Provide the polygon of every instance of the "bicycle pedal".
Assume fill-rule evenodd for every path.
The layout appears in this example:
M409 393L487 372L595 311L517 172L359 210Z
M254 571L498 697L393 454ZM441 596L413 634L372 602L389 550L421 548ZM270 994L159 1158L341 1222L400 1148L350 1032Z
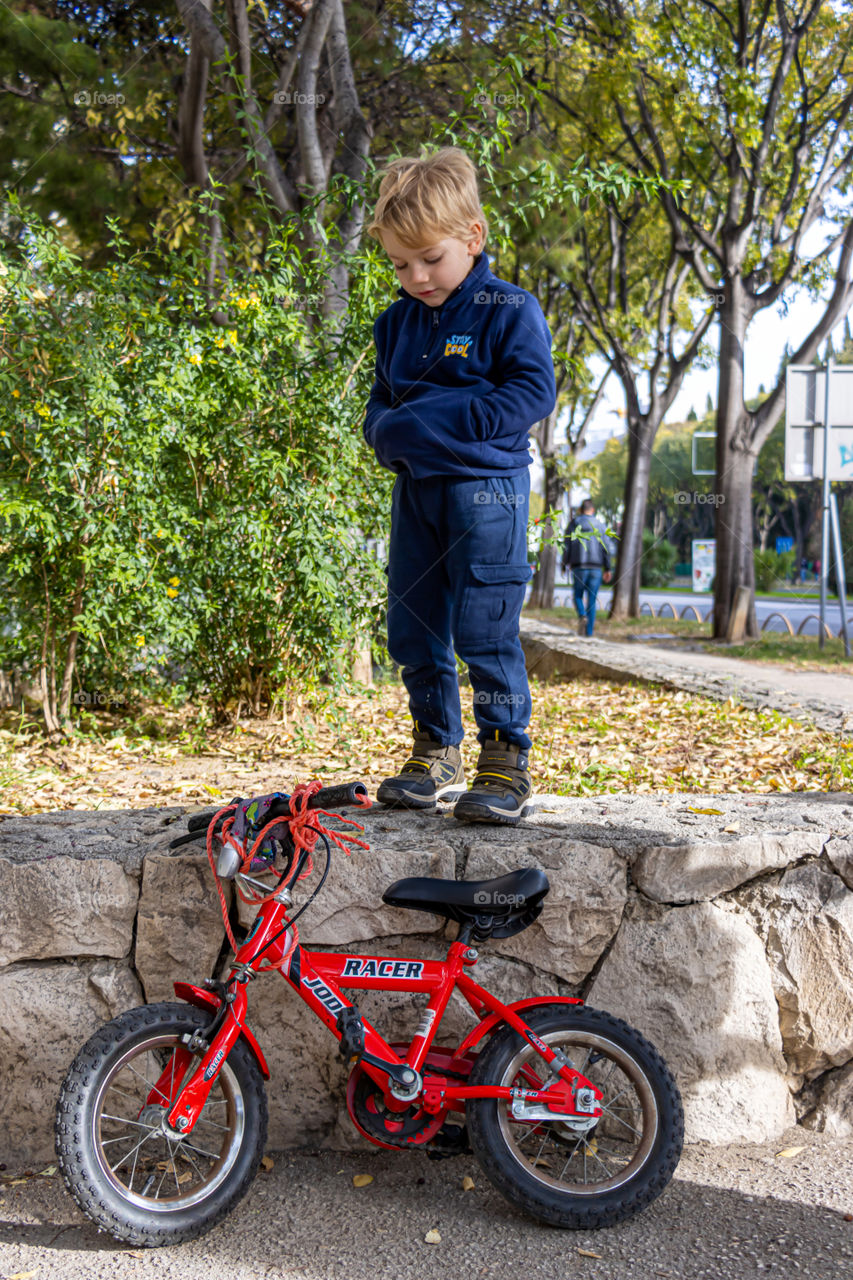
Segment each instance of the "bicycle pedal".
M365 1028L359 1012L355 1005L341 1010L336 1019L336 1025L341 1037L338 1051L340 1056L346 1061L360 1057L365 1051Z

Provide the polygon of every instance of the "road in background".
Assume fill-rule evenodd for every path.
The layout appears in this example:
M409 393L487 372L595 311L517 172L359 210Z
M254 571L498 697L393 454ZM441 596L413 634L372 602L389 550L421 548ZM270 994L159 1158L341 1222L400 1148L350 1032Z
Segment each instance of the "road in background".
M794 593L776 596L770 599L760 598L756 600L756 612L759 626L774 613L784 613L796 632L803 622L803 635L818 635L819 600L815 599L798 600ZM654 607L656 615L665 603L669 603L679 617L687 605L694 605L703 621L713 604L713 594L645 589L640 591L640 601ZM561 607L573 607L572 587L563 581L555 584L554 605ZM828 600L826 620L835 636L839 633L841 626L841 611L837 600ZM604 586L598 596L598 611L604 614L609 607L612 591ZM776 617L768 624L767 631L786 631L784 623ZM670 610L665 610L665 617L671 618ZM694 618L692 612L688 611L687 618ZM803 621L813 615L808 622Z

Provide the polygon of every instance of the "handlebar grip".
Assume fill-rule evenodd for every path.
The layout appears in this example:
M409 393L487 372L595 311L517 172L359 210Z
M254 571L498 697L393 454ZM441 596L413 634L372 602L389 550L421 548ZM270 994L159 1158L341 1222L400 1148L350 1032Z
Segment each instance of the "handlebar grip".
M187 827L189 831L194 831L207 828L214 817L220 810L224 806L220 806L190 816L187 821ZM229 802L232 804L239 803L239 800ZM217 826L221 826L221 822Z
M322 789L309 798L307 807L312 810L321 809L333 809L345 806L360 805L367 797L367 788L364 782L347 783Z

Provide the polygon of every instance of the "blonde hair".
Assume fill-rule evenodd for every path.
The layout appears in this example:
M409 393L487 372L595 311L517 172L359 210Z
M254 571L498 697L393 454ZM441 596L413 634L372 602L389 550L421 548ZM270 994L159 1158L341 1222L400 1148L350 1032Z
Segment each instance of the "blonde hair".
M389 162L383 174L373 218L366 231L382 244L381 233L388 229L407 249L417 249L432 241L447 237L457 238L466 242L471 238L471 224L477 222L482 224L481 250L485 245L489 227L480 202L476 168L465 152L456 147L444 147L432 152L424 146L420 157L399 157Z

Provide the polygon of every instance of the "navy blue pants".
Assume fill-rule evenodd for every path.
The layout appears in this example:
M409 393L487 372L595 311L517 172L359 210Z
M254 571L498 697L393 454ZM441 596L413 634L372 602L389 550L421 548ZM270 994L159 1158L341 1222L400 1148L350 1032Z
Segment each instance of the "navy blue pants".
M393 491L388 573L388 647L391 658L401 666L412 718L444 744L458 745L463 737L455 651L468 668L479 742L499 736L528 750L532 744L525 732L532 710L524 656L519 637L519 619L527 583L533 572L526 555L530 476L527 470L514 476L471 479L436 477L415 480L407 473L398 474Z

